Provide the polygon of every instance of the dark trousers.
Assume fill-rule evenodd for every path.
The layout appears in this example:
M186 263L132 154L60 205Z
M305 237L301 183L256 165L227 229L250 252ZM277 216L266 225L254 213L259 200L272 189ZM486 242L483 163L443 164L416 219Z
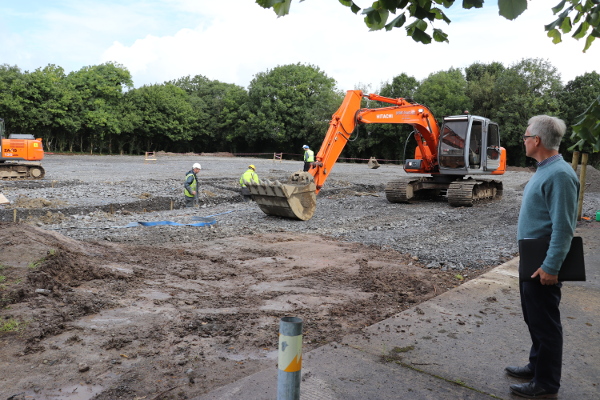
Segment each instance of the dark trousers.
M304 172L308 172L311 166L311 162L304 162L304 166L303 170Z
M521 304L524 318L529 330L532 342L529 359L529 367L534 373L534 380L535 384L550 392L558 392L560 386L563 346L563 335L559 307L561 296L561 284L553 285L542 285L538 281L532 282L520 282Z
M185 205L187 208L194 207L195 203L195 197L191 197L185 196Z
M251 194L249 189L245 186L244 185L241 189L241 193L245 202L252 200Z

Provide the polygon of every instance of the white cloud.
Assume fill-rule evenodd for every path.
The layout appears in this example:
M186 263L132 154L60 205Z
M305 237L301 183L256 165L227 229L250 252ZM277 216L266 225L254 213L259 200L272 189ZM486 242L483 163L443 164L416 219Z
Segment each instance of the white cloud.
M273 11L263 9L252 0L205 1L189 0L78 1L63 0L55 2L41 2L35 13L23 7L21 12L0 6L0 45L3 50L3 61L30 70L52 63L63 67L68 71L108 61L120 62L131 71L135 86L164 82L189 75L199 75L247 87L255 74L286 64L301 63L315 65L337 81L341 90L355 89L359 84L369 84L374 91L383 83L404 72L421 80L431 73L452 67L463 68L473 63L498 61L508 66L523 58L547 58L561 73L564 81L599 68L600 43L596 42L586 54L582 54L583 42L566 37L564 43L553 45L542 27L554 19L547 2L530 1L528 10L514 22L497 16L497 4L490 4L483 9L463 10L458 3L447 12L453 21L449 26L442 22L437 26L449 34L450 43L416 44L402 28L391 31L369 32L360 15L355 15L336 1L319 1L292 2L292 14L278 19ZM18 29L6 21L14 17L14 21L22 21ZM361 6L370 6L372 0L358 1Z

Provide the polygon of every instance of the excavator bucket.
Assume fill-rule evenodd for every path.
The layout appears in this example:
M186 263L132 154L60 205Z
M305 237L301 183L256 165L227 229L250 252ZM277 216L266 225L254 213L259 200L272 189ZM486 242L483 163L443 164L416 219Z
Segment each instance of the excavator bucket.
M247 186L253 199L265 214L301 220L309 220L313 215L316 209L316 187L312 175L306 172L298 171L293 174L290 179L290 183L283 184L278 181L272 182L268 180L261 181L257 184L251 181Z
M371 157L368 162L367 165L368 167L372 169L376 169L380 167L380 165L375 157Z

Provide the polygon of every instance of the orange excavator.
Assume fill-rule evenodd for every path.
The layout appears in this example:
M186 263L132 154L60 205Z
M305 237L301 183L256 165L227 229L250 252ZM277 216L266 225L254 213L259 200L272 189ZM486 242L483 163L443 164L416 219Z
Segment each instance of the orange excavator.
M502 195L502 181L475 179L477 175L502 175L506 169L506 150L500 146L500 137L498 125L486 118L467 114L444 117L441 129L429 108L404 98L389 98L374 94L365 95L361 90L352 90L347 92L341 106L332 117L328 131L314 162L308 172L299 171L293 174L289 183L262 181L248 186L252 196L262 211L268 214L303 220L311 219L316 209L316 196L322 188L333 167L358 124L384 123L407 124L414 128L413 135L417 145L414 158L405 160L404 169L406 173L426 175L394 180L386 185L385 191L388 202L398 203L425 198L445 195L451 206L472 206L475 201L500 199ZM361 108L362 98L391 104L391 106L379 108Z
M0 118L0 179L6 180L29 179L42 179L46 172L39 162L30 162L33 161L41 161L44 156L44 152L41 138L36 138L32 135L24 134L11 134L9 138L5 138L4 120Z

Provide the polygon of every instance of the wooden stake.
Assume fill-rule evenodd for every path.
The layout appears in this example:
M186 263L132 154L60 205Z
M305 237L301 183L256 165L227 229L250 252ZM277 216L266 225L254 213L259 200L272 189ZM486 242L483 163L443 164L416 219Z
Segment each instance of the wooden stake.
M578 208L577 221L581 221L583 201L584 197L586 177L586 172L588 160L588 153L583 153L581 157L581 169L579 178L580 184L580 189L578 203Z
M575 151L573 152L572 163L572 167L576 173L577 170L577 168L579 161L580 153L579 151Z

